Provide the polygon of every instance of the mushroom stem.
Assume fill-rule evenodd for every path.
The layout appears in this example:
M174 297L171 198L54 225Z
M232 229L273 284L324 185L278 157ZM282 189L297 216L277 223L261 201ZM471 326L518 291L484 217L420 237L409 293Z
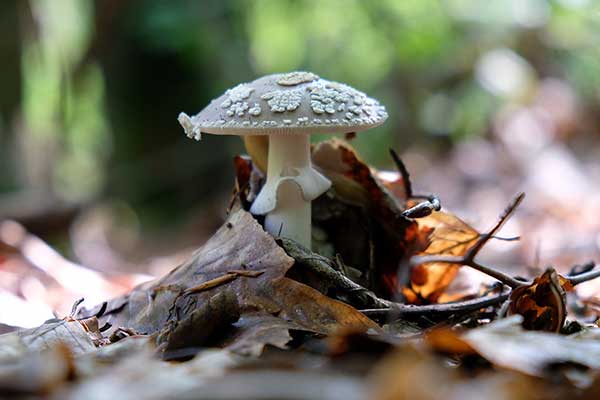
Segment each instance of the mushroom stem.
M277 200L275 209L268 213L265 220L265 229L273 235L293 239L307 248L311 248L311 202L306 200L301 186L294 178L298 176L301 170L312 168L310 154L310 140L308 134L296 134L292 135L271 135L269 142L267 181L266 186L270 186L270 181L275 181L288 176L292 179L281 181L276 187L276 194Z
M266 215L265 222L265 229L274 236L289 238L299 243L306 248L311 248L311 202L304 200L299 186L294 182L290 180L281 183L278 189L279 192L277 206L273 211Z

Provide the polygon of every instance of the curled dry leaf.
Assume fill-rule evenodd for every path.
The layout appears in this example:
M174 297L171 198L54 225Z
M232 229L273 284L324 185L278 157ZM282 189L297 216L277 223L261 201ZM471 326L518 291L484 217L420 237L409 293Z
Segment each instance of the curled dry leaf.
M443 255L460 256L464 255L479 237L479 233L459 218L451 214L442 211L433 213L426 217L416 220L421 234L426 241L425 248L419 255ZM439 301L440 297L457 274L460 265L443 263L429 263L416 266L411 271L409 284L401 289L407 302L412 303L435 302Z
M559 332L563 326L566 319L567 312L566 303L566 291L571 290L572 286L569 280L561 276L553 269L549 268L540 276L534 279L533 283L530 285L519 287L513 290L510 297L509 313L523 315L523 328L531 330L541 330L553 332Z
M338 139L333 139L314 146L312 155L314 163L332 182L332 189L325 195L313 202L313 224L323 229L333 245L335 252L340 254L345 262L354 267L363 266L364 280L357 282L369 287L381 296L391 298L397 291L396 277L399 261L408 254L413 253L420 244L415 243L419 237L416 222L402 216L402 211L405 207L404 199L395 198L377 176L376 171L363 162L350 145Z
M371 272L381 280L372 287L377 293L392 296L398 290L397 271L401 260L415 254L430 254L461 256L472 246L480 234L454 215L444 212L435 212L424 218L412 220L402 217L402 210L414 205L410 200L405 198L405 184L401 177L393 181L381 180L378 176L378 172L364 163L347 143L335 139L317 144L313 150L313 161L333 183L333 190L338 201L360 205L382 230L374 232L369 238L374 248L374 257L369 260L378 266ZM401 290L409 303L424 303L437 302L440 296L455 277L459 266L439 263L417 266L410 274L410 282ZM344 225L348 218L344 214L341 232L335 232L330 236L339 237L348 236L348 232L352 233L350 248L355 249L357 240L354 236L357 229L348 229ZM344 260L351 260L339 249L344 249L336 238L335 249L342 254ZM315 207L318 215L318 210L323 201L317 200ZM328 226L332 231L331 222Z
M248 212L239 210L229 216L226 222L207 243L194 253L190 260L160 279L140 285L126 296L110 301L102 320L110 317L113 327L127 327L144 334L159 333L158 338L163 350L183 354L188 349L219 345L231 345L233 349L250 348L256 354L256 348L246 343L244 346L220 342L229 336L244 337L243 332L249 325L241 324L235 325L238 318L251 313L262 312L280 319L280 323L272 325L271 335L254 335L260 346L267 344L281 346L281 338L286 336L289 329L302 329L313 332L328 333L340 326L349 326L364 330L376 327L376 324L351 307L322 295L308 286L284 277L294 262ZM282 329L280 333L274 334L273 329Z

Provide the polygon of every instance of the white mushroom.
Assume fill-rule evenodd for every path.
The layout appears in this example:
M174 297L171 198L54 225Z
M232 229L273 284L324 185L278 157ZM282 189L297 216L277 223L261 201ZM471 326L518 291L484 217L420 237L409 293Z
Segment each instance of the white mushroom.
M269 135L267 181L249 210L256 215L265 215L265 229L275 236L291 238L310 248L311 240L311 201L325 192L332 185L329 180L312 167L310 153L310 133L343 133L356 132L380 125L388 118L385 108L376 101L350 86L322 79L310 72L293 72L266 76L249 83L240 84L214 100L193 118L182 112L178 119L188 136L198 140L201 133L232 135Z

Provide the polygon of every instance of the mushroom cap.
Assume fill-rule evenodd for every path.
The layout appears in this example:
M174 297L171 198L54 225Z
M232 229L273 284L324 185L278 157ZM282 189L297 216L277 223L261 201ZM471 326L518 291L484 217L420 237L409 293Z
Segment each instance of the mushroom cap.
M386 120L388 115L384 107L378 101L347 85L323 79L310 72L297 71L288 73L268 75L248 83L242 83L228 90L193 117L181 112L178 119L189 137L199 139L201 133L228 135L253 135L335 133L357 132L378 126Z

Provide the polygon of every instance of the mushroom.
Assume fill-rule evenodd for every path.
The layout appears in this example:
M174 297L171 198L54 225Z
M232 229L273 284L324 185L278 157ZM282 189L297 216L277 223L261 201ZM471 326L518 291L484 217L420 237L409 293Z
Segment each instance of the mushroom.
M311 243L311 201L327 191L332 183L311 166L310 133L345 133L356 132L380 125L388 118L385 109L378 101L347 85L326 80L311 72L291 72L266 76L251 82L239 84L214 100L193 118L184 113L179 114L178 120L189 137L200 141L201 133L248 136L269 135L267 175L266 183L252 204L250 211L255 215L265 215L265 229L273 235L292 239L309 248Z

